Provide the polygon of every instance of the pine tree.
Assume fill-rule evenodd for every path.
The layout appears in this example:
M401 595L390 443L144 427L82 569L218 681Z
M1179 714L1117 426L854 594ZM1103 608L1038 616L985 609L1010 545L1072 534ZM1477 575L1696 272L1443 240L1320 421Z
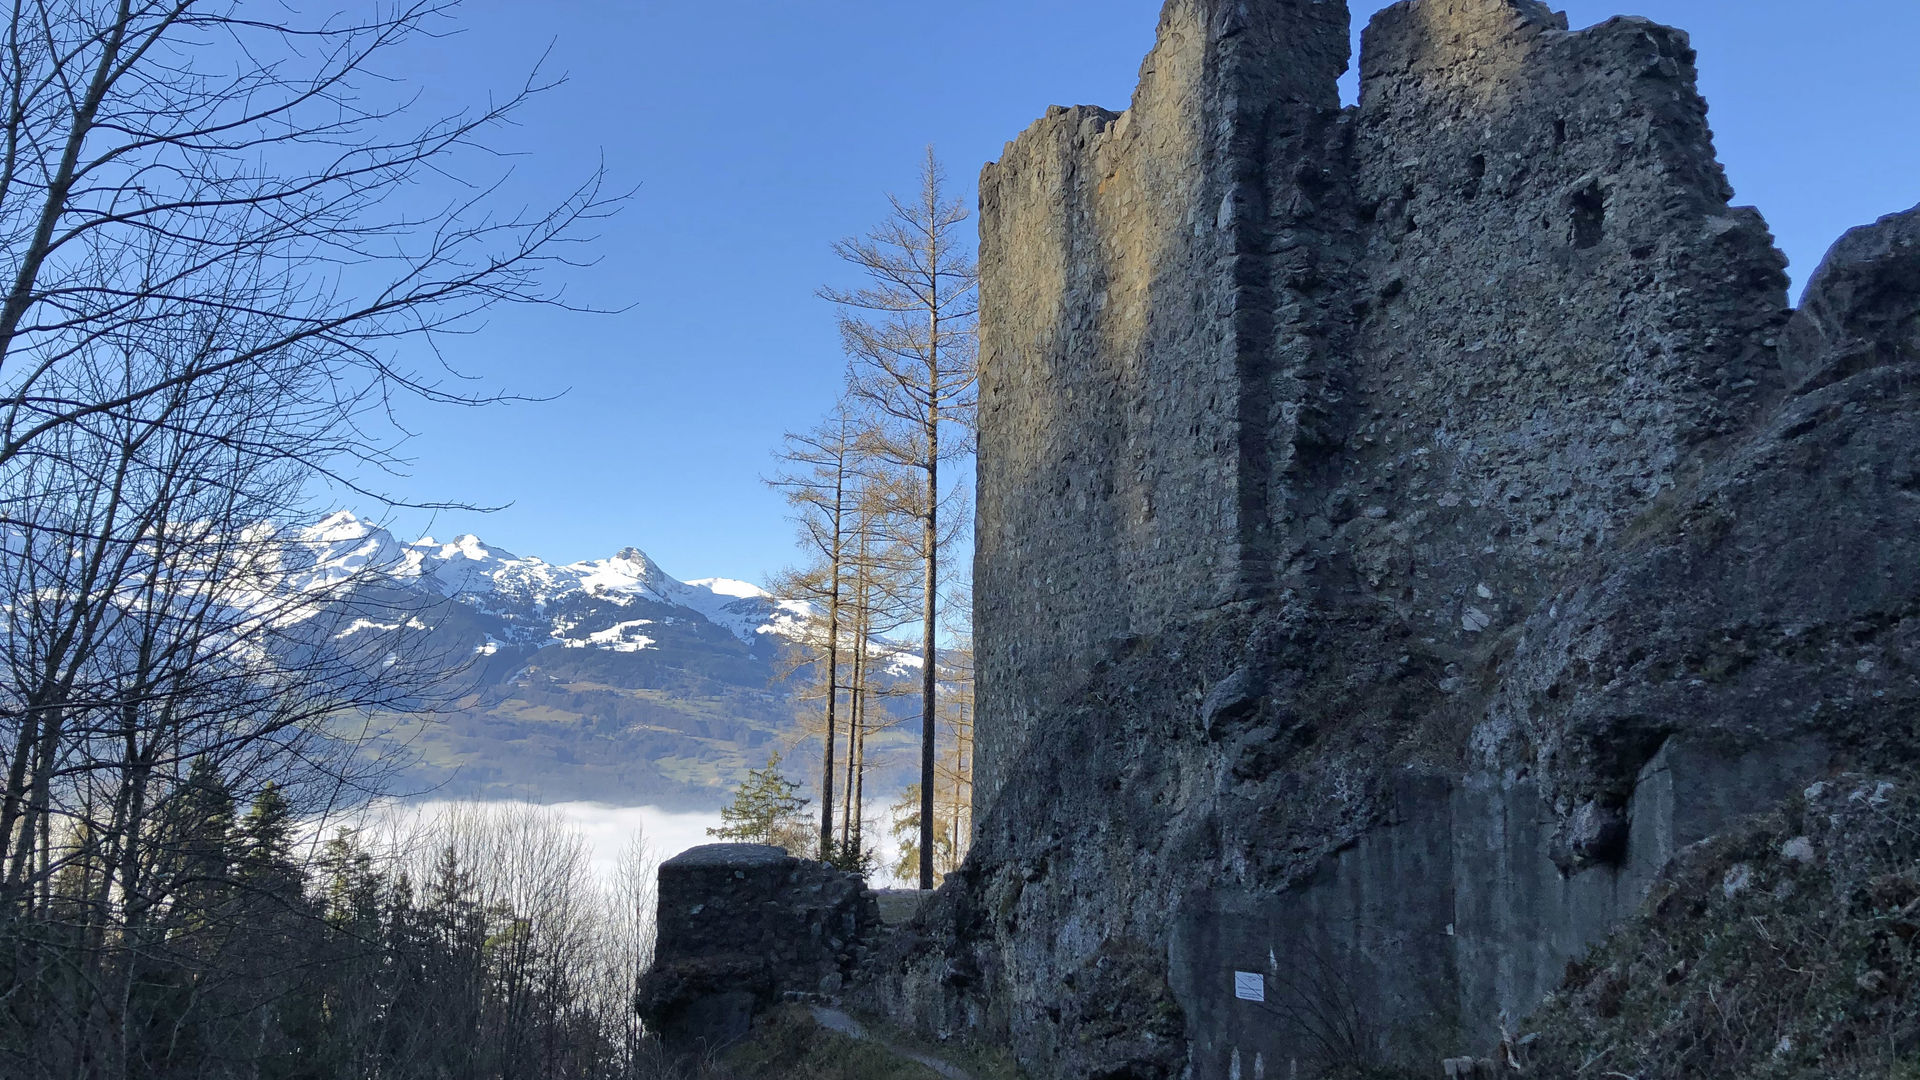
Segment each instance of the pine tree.
M245 979L245 996L254 1000L239 1034L250 1046L259 1080L301 1077L311 1048L301 1046L302 1035L309 1041L322 1024L323 1002L302 971L300 958L318 953L320 924L305 896L306 874L295 858L295 810L281 787L270 780L255 796L249 810L236 829L237 864L234 879L239 888L237 919L240 935L229 967Z
M936 799L932 830L922 830L921 810L923 805L920 784L909 784L890 809L891 832L899 846L900 855L891 868L895 877L903 881L914 881L921 867L921 837L930 831L933 838L930 852L936 886L957 867L964 853L964 847L959 843L953 806Z
M173 888L174 904L168 916L174 931L194 932L216 921L220 910L232 896L231 871L236 859L235 840L236 808L232 790L216 764L203 754L192 759L187 774L164 812L162 863L167 871L159 884Z
M723 826L707 829L708 835L735 842L765 844L784 848L789 851L806 851L811 831L800 813L811 800L797 795L798 783L786 779L779 771L781 756L777 753L770 755L765 769L749 770L746 778L735 791L732 803L721 811Z
M250 890L288 903L300 898L305 876L294 858L295 826L293 807L281 788L269 781L255 797L249 811L238 827L240 854L238 880Z

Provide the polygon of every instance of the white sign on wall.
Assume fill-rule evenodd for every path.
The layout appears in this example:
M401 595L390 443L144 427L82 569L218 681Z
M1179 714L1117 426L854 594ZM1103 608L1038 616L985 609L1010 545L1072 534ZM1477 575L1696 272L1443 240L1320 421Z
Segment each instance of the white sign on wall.
M1236 999L1257 1002L1265 1002L1264 978L1261 973L1255 972L1235 971L1234 976L1234 986Z

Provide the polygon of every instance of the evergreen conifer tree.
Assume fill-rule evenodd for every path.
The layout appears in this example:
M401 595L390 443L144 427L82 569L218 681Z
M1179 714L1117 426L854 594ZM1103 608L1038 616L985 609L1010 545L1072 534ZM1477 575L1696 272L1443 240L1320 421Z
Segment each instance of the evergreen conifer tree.
M899 856L889 869L903 883L916 880L920 865L921 839L923 835L921 816L922 797L920 784L908 784L900 797L890 808L890 830L899 847ZM959 842L955 822L956 808L945 799L935 803L932 856L936 886L958 866L964 854L964 846Z
M217 921L222 908L231 897L231 871L235 861L236 806L231 789L216 763L202 754L194 758L166 810L162 863L167 871L155 885L172 891L174 903L169 915L175 931L195 932Z
M304 882L304 873L294 858L295 828L293 807L281 788L270 781L257 794L248 813L238 827L240 854L238 879L251 890L286 901L299 899Z
M765 769L749 770L747 777L735 791L732 803L721 811L723 826L706 830L709 835L735 842L773 845L792 851L806 851L810 832L801 812L811 800L797 795L799 784L784 777L780 771L781 756L777 752L770 755Z

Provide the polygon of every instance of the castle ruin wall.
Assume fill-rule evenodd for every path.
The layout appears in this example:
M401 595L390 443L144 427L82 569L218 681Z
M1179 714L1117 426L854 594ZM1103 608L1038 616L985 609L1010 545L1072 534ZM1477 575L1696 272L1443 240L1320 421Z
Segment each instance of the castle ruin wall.
M976 732L976 802L987 803L1025 740L1033 714L1071 693L1106 639L1142 633L1259 591L1267 568L1247 565L1267 527L1261 476L1248 470L1245 444L1269 438L1263 378L1268 356L1267 201L1261 179L1270 141L1305 138L1300 131L1266 138L1266 117L1277 109L1328 117L1338 111L1336 81L1345 65L1347 24L1344 6L1307 0L1275 0L1253 7L1204 0L1169 3L1132 107L1122 115L1091 108L1055 109L1018 138L981 177L980 462L976 578L980 724Z
M975 589L978 692L973 852L863 983L866 1004L942 1036L969 1031L1009 1045L1040 1074L1157 1077L1319 1073L1324 1050L1231 995L1236 971L1298 982L1338 972L1365 1016L1367 1061L1409 1064L1486 1049L1500 1013L1525 1014L1582 948L1610 932L1673 852L1834 766L1910 755L1920 735L1920 514L1910 448L1920 444L1920 210L1849 235L1789 313L1783 260L1756 210L1731 206L1685 33L1636 18L1579 29L1534 0L1407 0L1376 14L1363 40L1359 105L1338 105L1348 14L1337 0L1170 0L1129 110L1052 109L983 173L980 451Z

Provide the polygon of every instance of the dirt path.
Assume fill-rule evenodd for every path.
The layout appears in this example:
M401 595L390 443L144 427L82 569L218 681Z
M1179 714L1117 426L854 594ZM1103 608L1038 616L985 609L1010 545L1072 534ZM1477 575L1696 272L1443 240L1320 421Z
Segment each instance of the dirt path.
M823 1027L858 1040L876 1043L896 1055L923 1065L947 1080L973 1080L967 1072L948 1062L892 1043L869 1032L857 1021L842 1011L820 1006L811 1006L811 1012L815 1021Z

